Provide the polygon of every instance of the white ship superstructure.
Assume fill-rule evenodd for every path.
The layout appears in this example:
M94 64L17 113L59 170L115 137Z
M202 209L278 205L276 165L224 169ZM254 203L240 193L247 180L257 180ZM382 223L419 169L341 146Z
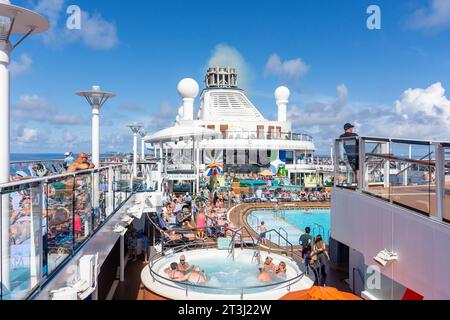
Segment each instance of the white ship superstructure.
M223 164L226 172L245 173L257 173L270 166L271 161L278 159L285 163L292 184L304 184L306 176L319 174L323 181L323 173L317 174L318 167L306 164L314 156L315 148L313 138L309 135L293 132L292 125L287 116L290 92L287 87L281 86L275 90L275 99L278 115L276 120L268 120L249 99L244 91L237 86L238 76L235 69L230 67L216 67L208 69L205 79L205 89L201 92L198 111L195 117L194 102L199 93L199 86L195 80L188 78L181 81L178 85L178 92L184 101L179 109L175 126L164 130L148 137L147 142L153 144L159 155L168 159L168 172L174 174L185 174L194 173L195 169L190 160L194 141L199 145L199 163L200 171L204 169L207 164L203 154L207 150L218 150L223 157ZM179 134L185 132L194 132L201 129L205 129L216 132L216 137L205 139L201 137L195 140L188 134ZM321 170L332 172L331 162L329 167Z

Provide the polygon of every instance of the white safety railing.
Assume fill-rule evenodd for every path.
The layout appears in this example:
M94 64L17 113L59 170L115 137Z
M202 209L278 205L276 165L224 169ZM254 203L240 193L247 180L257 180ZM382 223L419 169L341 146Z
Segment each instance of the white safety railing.
M450 142L442 142L385 138L371 137L354 137L342 139L336 139L334 149L335 165L334 182L336 187L352 189L393 203L438 220L450 222Z

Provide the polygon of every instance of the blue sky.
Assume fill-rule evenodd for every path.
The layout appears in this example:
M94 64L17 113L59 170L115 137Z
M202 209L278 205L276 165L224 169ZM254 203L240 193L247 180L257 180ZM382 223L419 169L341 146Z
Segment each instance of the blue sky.
M381 136L393 135L399 137L441 139L450 135L450 103L444 92L450 84L450 0L375 1L353 0L279 1L106 1L22 0L14 3L40 12L51 20L51 28L46 34L31 37L13 52L11 91L12 133L12 152L57 152L90 150L90 110L85 101L74 95L75 91L88 89L94 84L119 95L102 109L102 151L130 151L132 138L125 125L134 121L143 122L150 133L168 125L174 120L180 101L176 89L177 82L185 77L191 77L202 83L204 72L211 60L239 64L240 78L251 99L267 118L273 119L277 111L272 91L279 85L289 86L292 92L288 115L296 131L313 134L320 152L330 150L332 138L339 133L345 121L354 122L360 133ZM77 4L83 12L81 30L66 30L67 6ZM381 9L381 30L370 30L366 27L367 7L376 3Z

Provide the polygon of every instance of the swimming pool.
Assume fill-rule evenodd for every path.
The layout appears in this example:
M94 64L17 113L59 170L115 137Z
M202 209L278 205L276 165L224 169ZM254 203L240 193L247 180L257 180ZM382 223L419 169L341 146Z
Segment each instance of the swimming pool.
M258 264L254 257L255 249L236 249L234 261L227 250L205 249L189 251L165 256L156 261L151 267L152 273L149 266L145 267L141 274L141 280L147 289L161 296L176 300L238 300L242 298L252 300L273 300L278 299L289 292L288 290L294 291L308 289L313 285L313 281L306 276L302 276L302 271L294 261L290 258L274 254L270 255L275 264L285 261L287 267L286 278L274 278L271 283L262 283L257 280L258 272ZM181 254L185 255L188 264L198 266L205 270L207 277L207 282L203 285L187 286L182 283L175 283L167 279L167 274L163 271L173 262L178 262ZM261 252L262 262L269 253ZM290 279L290 283L284 283Z
M330 232L330 208L316 208L312 209L308 208L300 208L296 209L280 209L275 216L273 210L266 209L264 210L255 210L250 213L247 218L248 224L258 233L258 226L263 220L268 231L274 229L280 232L288 241L294 245L298 245L298 239L307 227L311 227L311 234L314 236L321 234L327 244L329 242ZM270 233L267 237L269 239L274 243L282 245L286 245L285 239L279 239L279 236L275 233Z

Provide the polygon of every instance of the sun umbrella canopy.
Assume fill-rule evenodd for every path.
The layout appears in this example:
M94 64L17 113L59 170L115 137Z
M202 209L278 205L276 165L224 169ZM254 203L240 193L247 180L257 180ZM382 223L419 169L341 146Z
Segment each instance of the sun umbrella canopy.
M264 181L260 180L241 180L240 183L241 185L256 186L265 186L268 184Z
M265 177L272 177L273 175L272 171L271 171L267 169L263 171L259 174Z
M335 288L331 287L321 287L315 286L306 290L291 292L281 298L280 300L362 300L362 299L353 294L340 291Z

